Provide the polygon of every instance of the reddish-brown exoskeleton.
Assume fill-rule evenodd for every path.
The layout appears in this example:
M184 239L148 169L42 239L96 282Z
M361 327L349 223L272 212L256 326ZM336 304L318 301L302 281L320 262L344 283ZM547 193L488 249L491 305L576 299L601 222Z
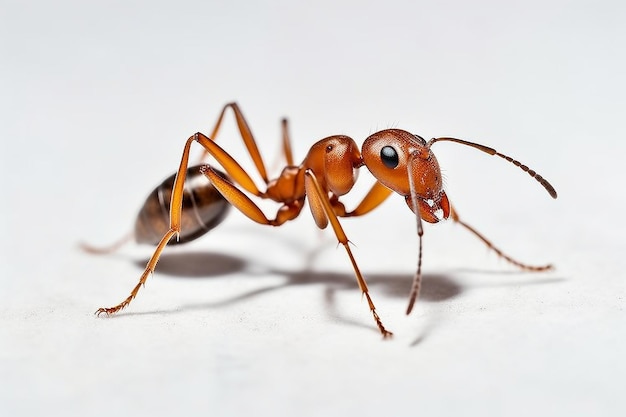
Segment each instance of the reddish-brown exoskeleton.
M539 271L551 269L551 265L533 266L521 263L503 253L481 234L461 220L451 205L443 188L440 168L431 147L435 142L449 141L473 147L491 155L496 155L516 165L533 177L556 199L557 193L549 183L534 171L519 162L488 147L458 139L445 137L432 139L427 142L421 137L399 129L388 129L373 134L365 140L361 150L351 137L340 135L330 136L315 143L299 166L294 164L286 123L283 119L283 149L287 164L277 178L269 180L264 162L250 129L236 102L225 105L210 136L196 133L185 144L181 162L176 175L169 178L150 195L139 215L135 229L135 236L138 241L156 244L156 248L138 282L128 297L116 306L98 309L96 313L113 314L124 308L131 302L154 269L165 246L176 237L182 237L182 242L195 239L219 223L231 205L256 222L277 227L301 214L306 198L316 225L323 230L330 223L337 239L344 247L350 260L360 289L367 301L374 319L383 337L391 336L381 321L338 218L361 216L375 209L394 191L404 197L409 207L416 215L419 240L418 264L409 299L407 314L411 312L420 289L422 254L422 220L433 223L449 218L465 227L499 255L523 270ZM214 141L221 126L224 114L229 107L233 110L242 139L265 185L261 190L238 162ZM364 165L377 180L367 194L354 210L348 212L339 198L351 191L357 178L357 171ZM190 148L195 141L228 173L224 174L211 165L188 168ZM270 199L280 204L275 216L269 219L250 197Z

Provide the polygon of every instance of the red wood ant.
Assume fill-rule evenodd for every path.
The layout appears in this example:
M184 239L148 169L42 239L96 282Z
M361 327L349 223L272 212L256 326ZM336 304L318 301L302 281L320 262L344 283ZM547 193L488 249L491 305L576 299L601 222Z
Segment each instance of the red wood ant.
M432 145L438 142L448 141L472 147L488 154L498 156L516 165L540 183L554 199L557 195L555 189L541 176L516 160L489 147L459 139L447 137L434 138L427 142L421 137L399 129L387 129L374 133L365 140L360 151L354 140L344 135L330 136L315 143L299 166L294 164L286 120L282 120L283 152L287 163L278 177L270 180L263 160L251 131L237 103L224 105L210 137L198 132L186 140L180 165L176 174L163 182L148 198L138 216L134 235L137 241L155 244L156 248L138 282L128 297L116 306L97 309L96 314L113 314L124 308L133 300L148 277L154 270L163 250L168 243L181 243L195 239L221 222L231 205L256 222L277 227L301 214L306 198L313 217L319 229L324 229L330 224L338 241L345 249L352 265L360 289L367 301L374 319L383 337L392 336L381 321L338 218L362 216L375 209L393 192L403 196L408 206L416 214L419 245L417 269L414 277L407 310L409 315L419 294L421 279L423 221L434 223L450 218L467 229L503 258L523 270L540 271L551 269L551 265L533 266L522 263L505 254L480 233L459 218L442 187L442 177L438 162L431 149ZM258 172L265 183L265 190L260 190L240 164L214 141L220 128L225 113L229 108L233 111L241 136ZM347 211L340 198L351 191L356 181L358 168L367 167L377 181L353 211ZM210 154L225 171L227 175L210 165L189 167L190 146L197 141L204 149L203 157ZM274 218L268 218L248 195L272 200L280 204ZM98 249L84 247L91 252Z

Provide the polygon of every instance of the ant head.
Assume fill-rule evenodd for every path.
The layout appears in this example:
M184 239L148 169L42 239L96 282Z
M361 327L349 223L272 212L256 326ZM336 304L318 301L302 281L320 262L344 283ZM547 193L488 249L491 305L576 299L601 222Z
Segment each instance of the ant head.
M449 206L442 188L442 177L439 165L435 156L430 149L429 144L421 137L400 129L388 129L373 134L365 140L362 149L362 156L364 164L379 182L399 194L404 196L410 208L414 211L417 204L420 208L420 214L423 219L430 222L436 222L440 219L434 213L443 209L443 217L447 218L449 211Z
M442 188L442 181L439 165L434 155L423 138L405 131L397 129L388 129L373 134L364 141L362 149L362 156L364 163L377 180L400 195L407 196L411 194L411 182L413 182L417 196L426 199L430 199L439 194Z

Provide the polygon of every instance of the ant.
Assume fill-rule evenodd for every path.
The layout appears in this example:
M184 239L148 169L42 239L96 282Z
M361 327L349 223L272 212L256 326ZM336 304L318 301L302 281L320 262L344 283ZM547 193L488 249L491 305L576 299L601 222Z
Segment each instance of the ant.
M353 139L344 135L329 136L313 144L303 161L298 165L294 164L286 118L282 120L282 144L286 165L276 179L269 179L264 162L252 133L237 103L228 103L223 108L209 137L198 132L187 139L177 173L167 179L150 194L137 218L134 236L138 242L157 245L140 278L128 297L116 306L97 309L96 314L111 315L125 308L136 296L140 288L154 271L162 252L167 244L183 243L198 238L221 222L232 205L256 223L278 226L299 216L307 199L310 210L317 226L322 230L330 224L338 241L344 248L351 262L359 288L366 299L375 322L383 337L389 337L393 334L385 328L370 296L367 284L348 245L349 241L339 221L339 217L353 217L362 216L377 208L394 192L402 196L416 217L419 246L417 269L413 281L406 313L410 313L419 294L421 281L423 221L434 223L450 218L467 229L501 257L522 270L543 271L551 269L553 265L535 266L522 263L505 254L475 229L460 219L442 187L442 176L438 162L431 149L433 144L447 141L471 147L491 155L495 155L517 166L539 182L554 199L558 194L549 182L522 163L487 146L451 137L434 138L427 142L420 136L398 129L387 129L374 133L365 140L360 150ZM225 114L229 108L233 111L241 137L265 186L262 191L237 161L215 142ZM349 212L339 198L350 192L356 182L358 171L364 165L377 180L355 209ZM203 159L210 154L226 173L210 165L189 166L190 147L195 141L203 147ZM268 218L248 195L263 199L270 199L280 204L274 218ZM114 250L120 243L108 249L98 249L83 244L84 249L91 252L104 253Z

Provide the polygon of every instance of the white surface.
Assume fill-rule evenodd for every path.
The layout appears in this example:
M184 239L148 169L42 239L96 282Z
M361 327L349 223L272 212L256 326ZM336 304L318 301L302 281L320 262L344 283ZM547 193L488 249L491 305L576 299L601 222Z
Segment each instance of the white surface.
M3 2L0 15L3 206L0 263L0 414L8 416L41 415L481 415L622 415L626 410L623 388L626 370L624 203L625 13L623 2L459 2L354 3L230 2L219 5L107 2L108 6L71 2ZM300 219L277 230L258 226L234 212L214 233L186 247L167 251L155 275L127 310L111 319L93 317L94 309L120 302L135 283L151 248L127 246L113 256L91 257L76 250L78 240L107 244L125 233L146 193L177 167L184 140L197 130L208 132L223 103L238 99L269 162L278 154L279 118L289 115L297 154L301 157L315 140L337 132L351 135L358 143L375 130L395 125L427 137L449 135L479 141L520 159L549 179L560 192L555 202L530 178L505 162L453 144L437 144L434 149L445 172L448 194L464 218L517 258L537 263L554 262L557 271L543 274L517 273L460 228L449 224L428 226L425 234L424 293L411 317L404 314L417 248L414 220L400 198L393 198L372 215L343 221L384 322L396 334L392 341L381 341L354 281L348 261L329 231L319 233L305 210ZM249 167L230 116L219 141ZM371 178L365 171L359 181L370 185Z

